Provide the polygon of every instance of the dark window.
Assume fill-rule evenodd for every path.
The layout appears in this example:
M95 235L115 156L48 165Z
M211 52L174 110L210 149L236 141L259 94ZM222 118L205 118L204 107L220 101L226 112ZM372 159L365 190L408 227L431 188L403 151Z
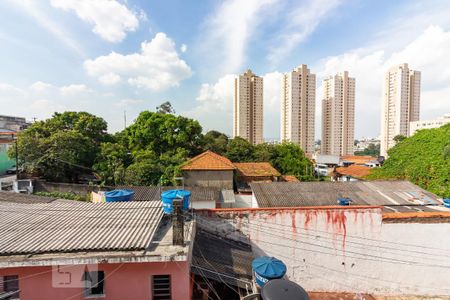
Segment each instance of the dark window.
M19 299L19 279L18 275L11 275L7 276L0 276L0 294L5 293L3 294L9 295L4 299Z
M171 300L171 284L170 275L154 275L152 279L152 288L153 298L151 299L158 300Z
M104 291L104 282L105 278L104 275L104 271L97 271L93 272L85 272L83 276L83 279L85 283L85 297L96 296L101 296L105 294Z

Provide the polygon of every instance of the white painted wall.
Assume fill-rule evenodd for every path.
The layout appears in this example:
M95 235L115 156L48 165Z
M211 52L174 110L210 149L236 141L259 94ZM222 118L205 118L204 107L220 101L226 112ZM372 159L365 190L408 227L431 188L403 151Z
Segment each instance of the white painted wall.
M364 293L384 295L450 295L450 223L382 223L381 209L375 208L361 209L349 208L313 209L254 210L230 212L205 212L203 216L198 218L198 226L224 236L252 243L254 254L274 256L284 261L288 268L287 277L301 285L309 291L326 291Z
M235 194L235 200L234 207L239 208L251 208L252 206L252 201L253 195L241 194Z

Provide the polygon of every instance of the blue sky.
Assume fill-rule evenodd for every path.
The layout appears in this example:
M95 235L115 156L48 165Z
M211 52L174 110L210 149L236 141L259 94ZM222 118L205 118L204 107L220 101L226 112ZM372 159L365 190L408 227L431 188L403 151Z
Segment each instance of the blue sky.
M307 64L317 76L317 91L316 136L320 138L320 113L321 81L324 77L347 69L356 79L356 137L378 136L380 128L380 114L383 72L393 64L408 62L412 68L422 71L422 96L421 119L434 118L450 111L450 6L447 1L431 0L427 1L407 0L390 1L336 0L262 0L191 1L171 0L166 1L146 0L5 0L0 2L0 114L15 115L41 119L48 118L55 111L74 110L91 112L106 119L112 132L122 129L124 109L129 123L143 110L152 110L163 101L171 101L177 113L198 119L206 130L215 129L230 134L232 125L232 77L250 68L264 78L264 90L265 138L279 138L279 89L281 73L288 71L301 64Z

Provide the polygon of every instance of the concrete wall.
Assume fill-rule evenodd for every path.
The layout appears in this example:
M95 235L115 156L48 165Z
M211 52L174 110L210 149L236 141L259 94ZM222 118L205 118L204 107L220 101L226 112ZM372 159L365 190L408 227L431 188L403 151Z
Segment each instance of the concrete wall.
M382 222L381 208L306 208L304 209L251 209L204 211L198 219L199 226L220 235L250 243L256 256L263 255L274 256L284 261L288 267L287 278L296 282L309 291L316 291L366 293L384 295L450 295L450 222L420 223L405 222L401 223L390 223Z
M99 264L97 269L105 272L105 279L104 283L105 291L105 297L101 299L113 300L134 299L151 299L151 281L152 275L171 275L172 300L185 300L190 299L191 288L189 263L185 262L163 262L159 263L138 263L116 264ZM83 288L79 287L61 287L63 284L55 284L58 280L52 282L52 267L29 267L25 268L16 268L0 269L0 276L11 275L19 275L20 300L56 300L65 299L80 300L85 299L83 296ZM60 270L71 270L66 266L62 266ZM81 278L71 278L72 283L76 280L81 280Z
M227 171L183 171L184 183L187 186L193 186L214 187L224 189L233 189L233 170Z
M93 186L81 184L59 183L48 182L40 180L36 180L34 190L36 192L68 192L83 196L87 195L91 192L100 190L99 186Z

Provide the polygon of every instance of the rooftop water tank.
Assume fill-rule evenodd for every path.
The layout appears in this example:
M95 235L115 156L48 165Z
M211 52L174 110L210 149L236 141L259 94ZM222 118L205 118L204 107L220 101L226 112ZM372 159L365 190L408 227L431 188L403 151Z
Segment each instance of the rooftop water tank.
M444 205L446 208L450 208L450 198L444 198L443 201Z
M259 286L263 287L269 280L282 278L285 274L287 269L285 264L280 260L274 257L261 256L253 260L252 265L252 269L255 275L256 282Z
M338 204L342 206L349 206L352 201L350 198L338 198Z
M105 193L105 201L108 202L114 202L131 201L135 193L133 190L125 189L116 189L118 190L114 190L106 192Z
M274 279L265 284L261 292L261 296L263 300L280 300L278 299L287 300L309 300L309 297L306 291L299 285L291 281L280 279Z
M167 191L166 191L161 194L161 198L163 203L163 210L165 214L172 214L173 210L173 200L178 199L182 199L183 205L182 210L186 212L189 208L191 192L186 190L169 190Z

